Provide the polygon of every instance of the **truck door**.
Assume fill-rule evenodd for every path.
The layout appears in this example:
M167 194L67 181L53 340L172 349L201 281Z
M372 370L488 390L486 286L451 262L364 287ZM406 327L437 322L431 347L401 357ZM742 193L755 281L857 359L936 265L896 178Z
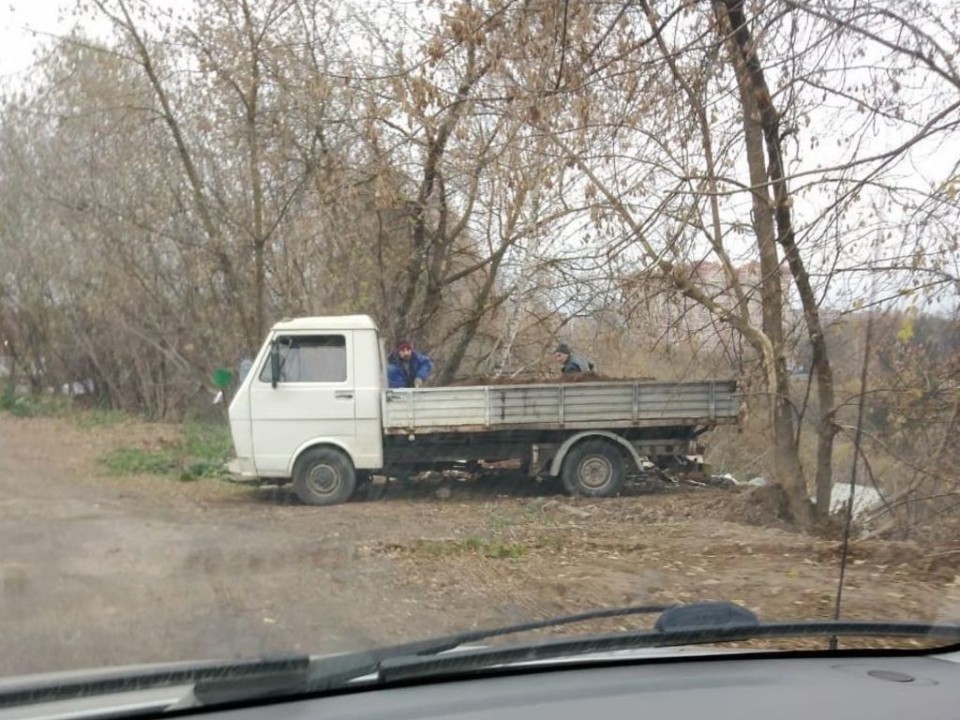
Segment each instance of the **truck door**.
M295 452L309 441L321 440L333 441L350 449L356 434L356 403L353 372L353 331L337 331L281 334L275 338L280 364L280 374L276 388L272 387L270 355L266 355L250 388L250 410L254 457L259 477L283 477L289 474Z

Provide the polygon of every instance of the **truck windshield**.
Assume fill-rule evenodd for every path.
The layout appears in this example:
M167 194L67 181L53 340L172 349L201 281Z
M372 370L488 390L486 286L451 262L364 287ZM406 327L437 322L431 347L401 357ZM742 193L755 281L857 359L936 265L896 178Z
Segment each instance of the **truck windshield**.
M296 336L280 336L275 341L280 360L280 382L343 382L347 376L347 358L345 338L343 335L300 335ZM260 372L260 381L270 382L272 373L268 356Z
M960 0L1 0L0 5L0 648L0 676L195 659L350 652L612 608L730 602L769 622L840 620L944 625L960 616ZM652 615L592 615L581 623L537 627L535 637L651 630ZM887 646L926 638L845 636L839 645ZM780 637L780 646L811 647L813 636Z

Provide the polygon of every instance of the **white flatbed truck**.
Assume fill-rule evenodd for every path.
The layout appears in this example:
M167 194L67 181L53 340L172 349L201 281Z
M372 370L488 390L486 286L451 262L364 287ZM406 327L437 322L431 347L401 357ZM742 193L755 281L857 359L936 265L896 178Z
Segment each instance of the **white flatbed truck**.
M461 467L465 461L499 462L517 459L529 477L561 477L568 493L596 497L616 496L629 473L639 471L647 461L661 466L694 452L699 436L717 425L738 423L740 401L734 380L714 380L689 382L619 381L388 389L385 353L376 324L368 315L299 318L275 323L229 405L229 418L236 455L227 468L235 482L291 483L303 503L325 506L346 501L373 474L404 478L422 470Z

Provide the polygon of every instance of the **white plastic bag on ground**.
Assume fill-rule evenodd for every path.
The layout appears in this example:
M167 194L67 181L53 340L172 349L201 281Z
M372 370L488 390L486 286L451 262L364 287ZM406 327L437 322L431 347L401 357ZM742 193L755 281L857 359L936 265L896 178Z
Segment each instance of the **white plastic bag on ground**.
M882 498L880 494L874 487L858 485L854 487L853 508L853 518L858 519L867 514L882 503ZM840 513L850 500L850 483L835 483L832 489L830 509L831 513Z

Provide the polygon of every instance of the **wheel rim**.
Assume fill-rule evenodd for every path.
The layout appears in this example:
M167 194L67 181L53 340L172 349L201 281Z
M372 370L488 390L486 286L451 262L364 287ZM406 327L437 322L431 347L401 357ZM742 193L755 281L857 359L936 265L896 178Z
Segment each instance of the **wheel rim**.
M578 470L578 480L583 487L595 490L602 488L610 482L613 476L613 466L611 462L603 456L596 455L585 458L580 464Z
M306 479L306 484L310 491L318 495L330 495L336 492L340 485L340 479L339 474L335 468L330 465L324 464L317 464L311 467Z

